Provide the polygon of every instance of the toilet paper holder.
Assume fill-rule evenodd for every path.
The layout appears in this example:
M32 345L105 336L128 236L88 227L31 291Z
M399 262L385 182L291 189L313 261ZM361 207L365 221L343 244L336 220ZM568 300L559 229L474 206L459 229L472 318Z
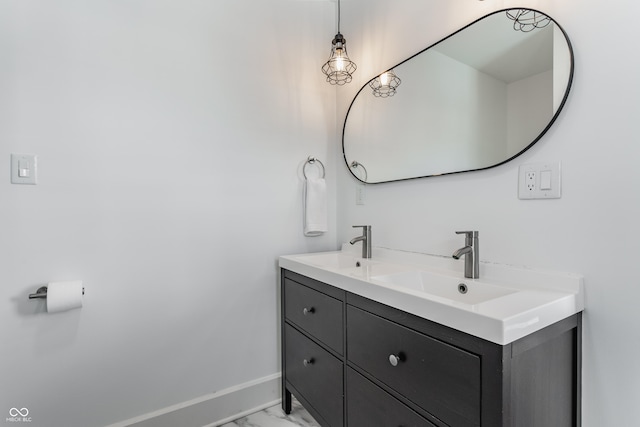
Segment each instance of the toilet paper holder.
M47 297L47 290L48 290L47 286L42 286L36 290L36 293L29 294L29 299L46 299ZM82 294L84 295L85 293L84 286L82 289Z

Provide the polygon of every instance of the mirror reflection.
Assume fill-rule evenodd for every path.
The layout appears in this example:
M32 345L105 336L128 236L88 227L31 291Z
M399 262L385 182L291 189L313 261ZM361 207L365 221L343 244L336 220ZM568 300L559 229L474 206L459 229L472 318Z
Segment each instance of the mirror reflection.
M556 118L568 95L573 73L573 58L570 42L561 27L546 15L529 9L512 9L495 12L482 18L370 80L360 90L353 100L346 117L343 132L343 154L349 170L361 182L376 183L484 169L501 164L519 155L540 139ZM400 84L392 88L392 96L380 96L387 88L379 86L389 80L387 71L392 71Z

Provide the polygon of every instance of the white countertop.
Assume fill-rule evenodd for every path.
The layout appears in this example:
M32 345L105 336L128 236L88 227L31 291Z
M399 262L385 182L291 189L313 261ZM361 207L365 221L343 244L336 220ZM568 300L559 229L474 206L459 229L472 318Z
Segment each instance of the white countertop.
M281 256L279 260L280 267L309 277L370 299L498 344L505 345L554 323L584 310L583 281L581 276L576 274L544 271L480 262L480 279L466 279L463 275L463 261L445 257L407 252L374 247L372 259L364 260L346 244L341 251ZM439 289L454 289L440 294L398 282L394 278L407 277L418 277L417 272L438 285ZM476 290L488 290L498 295L477 302L470 298ZM458 283L464 283L468 289L468 296L457 292ZM361 262L357 268L355 262Z

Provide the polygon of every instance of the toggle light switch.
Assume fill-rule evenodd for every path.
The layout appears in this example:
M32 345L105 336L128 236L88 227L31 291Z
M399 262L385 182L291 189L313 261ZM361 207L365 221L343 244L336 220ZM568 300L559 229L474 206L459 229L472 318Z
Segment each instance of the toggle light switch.
M37 184L37 158L35 155L25 154L11 154L11 183L16 184L30 184L34 185Z

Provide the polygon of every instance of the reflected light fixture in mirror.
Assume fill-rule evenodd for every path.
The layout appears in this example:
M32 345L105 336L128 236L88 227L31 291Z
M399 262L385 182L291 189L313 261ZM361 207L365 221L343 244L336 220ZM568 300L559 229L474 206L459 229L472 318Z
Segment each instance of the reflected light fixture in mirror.
M326 76L326 81L333 85L343 85L352 81L352 74L356 71L357 67L355 63L349 59L346 46L346 40L340 32L340 0L337 1L337 33L332 41L331 51L329 60L322 66L322 71Z
M513 28L517 31L529 32L537 28L545 28L551 21L550 17L535 10L523 9L513 9L505 11L508 18L514 21Z
M369 84L373 92L373 96L385 98L393 96L397 92L397 87L401 84L401 80L392 69L383 73L371 81Z

